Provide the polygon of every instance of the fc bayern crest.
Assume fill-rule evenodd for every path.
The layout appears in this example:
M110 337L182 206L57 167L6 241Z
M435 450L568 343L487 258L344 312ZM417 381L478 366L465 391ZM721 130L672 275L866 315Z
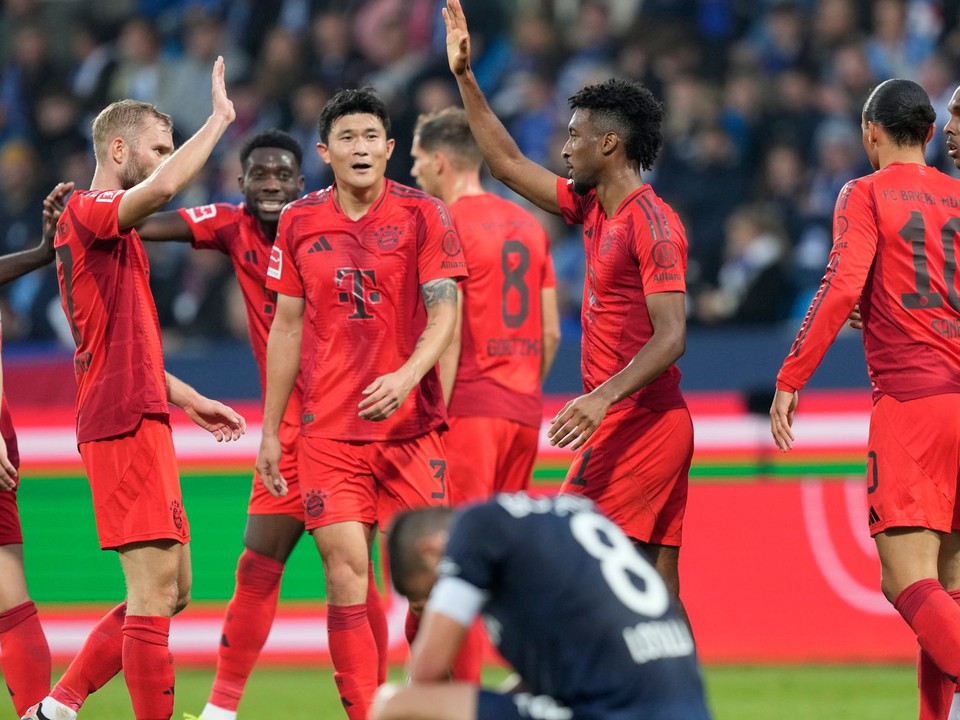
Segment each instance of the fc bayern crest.
M321 516L325 510L325 501L328 495L321 490L311 490L303 497L303 502L306 513L310 518L317 518Z
M398 246L401 235L401 231L397 226L389 225L379 229L373 234L376 240L379 248L383 251L388 252L393 250Z
M461 250L461 245L459 237L454 229L450 228L444 235L442 242L442 249L445 254L451 257L457 256Z
M679 254L675 245L671 242L667 240L662 240L654 244L652 254L655 264L662 269L669 269L677 265L679 258Z

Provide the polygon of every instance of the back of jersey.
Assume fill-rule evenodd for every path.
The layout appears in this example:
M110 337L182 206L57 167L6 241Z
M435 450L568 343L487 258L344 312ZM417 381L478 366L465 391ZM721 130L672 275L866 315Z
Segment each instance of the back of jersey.
M497 496L493 501L465 509L452 526L442 574L455 575L488 595L483 610L490 638L535 694L549 695L573 709L576 717L702 720L708 716L692 638L684 621L678 617L668 590L656 571L621 531L586 499L573 496L533 498L522 494Z
M960 292L957 275L956 239L960 228L960 182L935 169L917 164L893 163L853 185L846 200L841 196L838 206L837 223L846 223L848 235L857 236L863 228L876 227L876 256L865 285L860 304L864 323L864 342L871 379L877 391L903 401L938 394L960 392ZM844 242L838 235L834 243Z

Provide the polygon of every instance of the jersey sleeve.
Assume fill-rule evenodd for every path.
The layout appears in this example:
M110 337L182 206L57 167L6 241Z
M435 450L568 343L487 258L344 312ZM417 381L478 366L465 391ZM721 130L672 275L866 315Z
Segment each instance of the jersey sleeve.
M839 195L834 212L833 245L825 273L788 354L777 376L777 387L782 390L792 392L801 390L811 377L844 324L862 292L876 254L879 234L875 203L868 184L857 179L848 183Z
M644 296L662 292L686 292L685 280L687 261L684 231L678 222L670 223L666 215L658 205L647 198L641 197L635 207L632 225L631 250L637 259L641 274Z
M121 231L119 227L119 204L125 190L110 190L108 191L91 191L80 194L74 211L76 220L89 232L78 235L86 240L85 244L93 244L99 241L113 240L128 234L129 230Z
M235 207L226 203L220 203L180 209L178 213L190 228L193 237L191 245L198 249L211 249L226 253L230 253L226 243L226 235L221 231L227 226L235 224L237 220L237 215Z
M573 183L572 179L566 179L557 175L556 185L557 191L557 201L561 211L561 215L567 224L574 225L583 224L585 215L585 196L581 196L573 191Z
M295 246L291 230L291 214L285 210L281 215L274 246L272 247L267 272L266 287L281 294L296 297L304 297L305 293L301 276L295 262L292 250Z
M451 215L445 204L438 200L421 203L420 217L421 221L419 230L421 234L418 244L418 283L421 285L432 280L447 278L462 280L468 277L466 261L463 254L460 238Z
M541 281L541 288L556 288L556 283L555 269L550 250L550 244L549 237L545 231L543 232L546 252Z

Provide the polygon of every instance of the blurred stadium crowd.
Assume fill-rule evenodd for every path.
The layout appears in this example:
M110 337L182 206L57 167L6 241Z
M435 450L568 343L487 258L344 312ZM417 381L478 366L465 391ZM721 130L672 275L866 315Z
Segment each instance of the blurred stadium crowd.
M688 309L691 325L778 323L801 315L822 273L830 245L830 220L836 195L847 180L869 171L860 142L860 109L871 87L890 76L915 79L929 92L943 124L948 99L960 81L960 0L464 0L474 39L475 72L499 116L528 156L562 174L561 152L569 114L566 99L583 85L617 74L641 80L666 104L665 144L655 170L646 177L683 218L689 237ZM209 72L217 53L226 57L228 88L239 115L211 163L177 203L182 206L239 200L237 147L249 133L270 127L286 129L304 145L307 191L326 186L332 178L315 153L316 121L326 99L338 88L371 85L389 102L397 145L387 175L410 184L410 141L417 114L460 102L446 63L439 0L8 0L0 11L0 253L12 252L38 243L42 197L60 179L86 188L94 171L88 131L92 117L112 99L133 98L155 103L175 118L178 141L194 133L209 112ZM245 317L228 258L216 253L195 253L168 244L150 247L153 286L168 346L245 335ZM0 301L5 340L58 340L72 347L59 306L55 269L45 268L3 289ZM576 329L584 274L581 231L541 213L552 237L564 323ZM953 171L939 135L928 151L928 161L946 171Z

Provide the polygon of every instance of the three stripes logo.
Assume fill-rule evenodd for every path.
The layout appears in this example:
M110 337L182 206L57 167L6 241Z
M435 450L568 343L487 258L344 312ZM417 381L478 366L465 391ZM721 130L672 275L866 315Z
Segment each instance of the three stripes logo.
M316 240L308 250L308 254L332 250L332 248L325 236L320 236L318 240Z

